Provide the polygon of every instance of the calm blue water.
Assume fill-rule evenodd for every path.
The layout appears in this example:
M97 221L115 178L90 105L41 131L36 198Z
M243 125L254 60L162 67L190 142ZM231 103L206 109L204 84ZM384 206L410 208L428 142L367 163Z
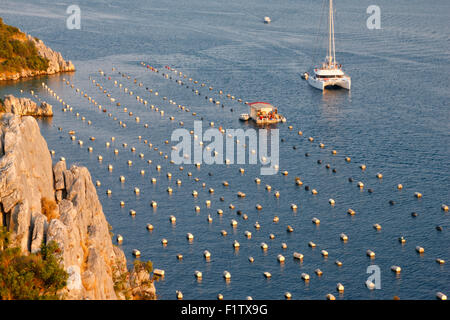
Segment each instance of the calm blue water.
M82 13L81 30L67 30L65 9L73 2L2 0L0 14L5 21L41 39L76 65L78 72L0 85L0 96L10 93L28 97L30 88L55 107L53 120L39 122L50 149L56 150L54 161L63 156L72 164L87 166L94 180L102 181L98 193L105 213L114 233L124 235L123 248L131 264L131 250L138 247L144 260L151 260L155 268L165 269L166 276L155 285L161 299L175 299L175 290L181 290L186 299L215 299L219 292L227 299L282 299L287 290L295 299L324 299L328 292L342 299L391 299L395 294L404 299L434 299L438 290L450 295L449 213L440 209L442 203L449 205L450 139L449 87L450 61L449 27L450 3L446 1L380 1L382 30L368 30L366 9L373 1L337 1L336 43L337 57L353 80L351 93L338 89L323 93L308 86L298 75L325 56L324 50L317 50L317 29L321 15L321 1L132 1L77 1ZM238 114L247 111L244 105L217 94L218 89L248 101L268 101L278 106L289 122L280 126L280 171L287 170L290 175L260 176L259 166L243 165L185 166L183 171L158 154L170 154L170 145L163 144L182 120L187 130L193 130L193 120L203 117L205 129L210 121L227 128L247 128L238 119ZM188 88L163 77L140 66L141 60L162 70L167 64L208 85L196 95ZM368 276L365 269L373 263L381 268L381 290L368 290L364 284ZM73 108L73 112L61 112L62 106L41 87L43 81ZM109 110L105 114L63 81L64 77ZM88 77L101 84L122 105L118 108ZM226 107L216 106L206 100L205 95L219 99ZM84 144L81 148L67 133L72 129ZM304 253L303 263L291 259L294 251ZM114 84L114 79L134 92L131 96ZM345 294L339 295L335 289L338 281L345 285ZM401 275L395 275L389 268L394 264L402 267ZM169 103L169 98L191 110L186 112ZM206 248L213 254L210 262L204 261L203 252ZM136 102L136 94L149 101L148 107ZM315 196L304 190L305 184L319 191ZM150 103L164 110L164 116L150 109ZM294 176L301 176L304 187L295 186ZM228 269L232 277L228 284L221 276ZM195 269L204 272L200 283L194 276ZM304 272L310 274L311 280L306 284L300 276ZM265 26L261 19L268 14L273 23ZM344 244L338 237L344 231L350 240ZM367 248L376 252L376 259L366 257ZM278 253L287 257L284 265L277 262ZM319 227L310 222L314 216L322 220ZM148 205L153 199L159 203L156 211ZM196 237L191 244L186 239L187 231ZM259 248L262 241L270 246L265 253ZM356 186L356 181L363 181L366 187L361 191ZM422 256L414 250L419 245L426 249ZM246 199L236 198L237 191L246 192ZM248 221L237 215L237 209L248 215ZM236 252L232 246L237 239L242 247ZM113 135L116 139L108 149L105 144ZM399 235L408 239L403 246L397 241ZM176 225L169 223L169 215L176 215ZM151 233L146 230L147 222L156 227ZM436 257L447 260L443 266L435 262ZM146 91L146 86L160 93L156 96ZM352 217L345 212L352 207L357 213ZM334 208L328 204L329 197L337 200ZM328 259L322 258L321 249L329 251ZM149 139L158 152L142 142ZM314 274L317 267L324 272L320 278ZM272 273L272 279L263 278L265 270ZM296 213L290 209L290 203L299 205ZM230 219L238 220L238 226L232 229ZM175 190L171 196L165 191L169 185ZM424 198L417 200L413 192L421 192ZM382 225L381 231L374 231L373 223ZM200 193L196 199L190 194L195 188ZM260 231L253 228L256 220L262 225ZM293 233L286 233L287 224L295 228ZM133 219L128 213L131 208L138 213ZM245 230L253 232L250 240L244 236ZM276 189L282 194L278 200L273 196ZM134 186L141 189L139 197L134 194ZM262 181L259 186L253 182L258 175ZM119 183L120 174L126 177L126 183ZM162 237L168 240L168 246L161 246ZM307 245L313 240L318 246L313 249ZM382 181L375 177L378 172L384 173ZM211 224L205 219L209 213L214 220ZM117 71L128 74L131 79L123 78ZM257 202L264 207L260 212L255 209ZM222 228L229 233L225 238L220 235ZM118 124L119 119L128 125L125 129ZM368 166L364 172L359 169L360 163ZM266 183L272 186L272 192L265 191ZM275 214L280 218L278 223L271 222ZM212 203L210 209L204 205L208 198ZM215 212L219 208L225 212L222 217ZM230 183L229 187L221 186L224 179ZM238 172L239 167L245 167L245 175ZM112 172L107 171L108 164L115 166ZM172 179L166 179L166 172L172 172ZM198 214L194 210L195 205L202 207ZM106 77L99 74L98 69L105 70ZM351 157L351 164L344 161L345 156ZM401 192L396 187L400 182L404 187ZM180 252L184 257L181 262L176 257ZM151 177L158 179L156 185L150 182ZM308 141L309 135L315 138L314 144ZM96 161L101 153L104 162Z

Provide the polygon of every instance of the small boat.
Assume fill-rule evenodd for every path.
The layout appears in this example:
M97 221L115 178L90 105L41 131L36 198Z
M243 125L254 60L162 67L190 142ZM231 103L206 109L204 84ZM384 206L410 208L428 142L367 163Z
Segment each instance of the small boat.
M264 18L264 23L266 24L270 24L271 22L271 21L270 17L266 16Z
M248 121L250 119L250 115L246 113L244 113L240 115L239 118L241 121Z
M250 108L250 118L256 122L256 124L272 124L280 122L286 122L286 118L278 113L278 109L269 103L265 102L253 102L248 104Z

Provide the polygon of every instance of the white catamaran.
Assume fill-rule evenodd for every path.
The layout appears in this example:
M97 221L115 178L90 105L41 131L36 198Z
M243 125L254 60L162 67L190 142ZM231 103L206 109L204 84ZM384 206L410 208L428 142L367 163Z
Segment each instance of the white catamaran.
M333 0L329 0L329 4L328 27L329 31L328 42L328 47L326 61L319 67L315 67L313 71L313 75L305 74L302 77L307 80L310 85L318 89L323 90L327 87L338 86L350 90L351 88L351 80L350 76L346 75L342 69L342 66L336 62L335 53L334 21L333 4Z

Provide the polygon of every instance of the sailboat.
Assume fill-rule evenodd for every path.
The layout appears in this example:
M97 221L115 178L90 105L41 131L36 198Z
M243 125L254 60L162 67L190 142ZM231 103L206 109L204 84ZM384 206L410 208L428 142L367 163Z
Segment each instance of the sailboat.
M334 23L333 0L329 0L328 28L329 30L327 55L325 61L321 66L316 66L313 70L313 75L306 73L301 76L312 86L318 89L323 90L328 87L338 86L350 90L351 88L351 80L350 76L346 75L342 69L342 65L337 63L335 55L335 46Z

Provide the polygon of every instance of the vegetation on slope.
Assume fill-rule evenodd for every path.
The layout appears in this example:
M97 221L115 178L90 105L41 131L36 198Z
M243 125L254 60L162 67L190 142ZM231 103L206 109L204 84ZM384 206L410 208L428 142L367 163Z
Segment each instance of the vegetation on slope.
M4 72L15 73L20 72L25 69L32 70L43 71L47 70L49 63L48 59L43 58L39 56L36 48L33 42L27 39L25 34L21 32L18 28L4 24L3 19L0 17L0 72Z
M57 255L59 250L57 245L54 241L46 245L42 244L40 252L32 254L26 256L22 254L19 248L8 248L9 234L4 227L0 227L0 300L40 300L59 299L57 292L66 286L68 275L60 264L60 259Z

